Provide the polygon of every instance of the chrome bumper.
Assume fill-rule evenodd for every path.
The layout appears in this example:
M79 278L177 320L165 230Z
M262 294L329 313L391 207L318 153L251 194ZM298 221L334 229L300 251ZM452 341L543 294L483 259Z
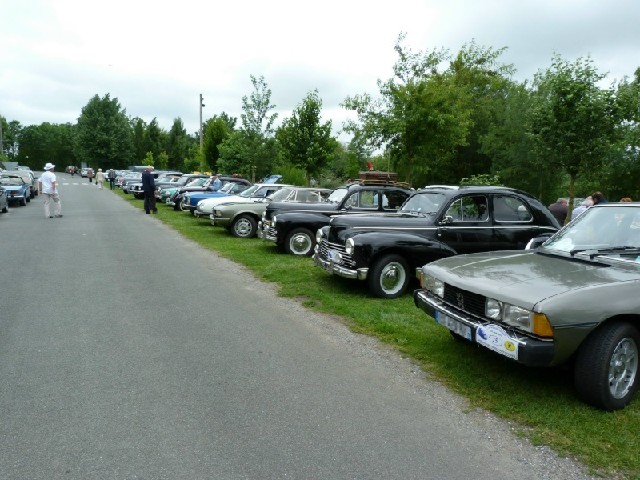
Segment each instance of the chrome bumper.
M325 260L319 256L317 250L313 255L314 265L319 267L330 273L335 274L341 277L351 279L366 280L369 268L362 268L354 270L352 269L348 269L336 263L332 260Z

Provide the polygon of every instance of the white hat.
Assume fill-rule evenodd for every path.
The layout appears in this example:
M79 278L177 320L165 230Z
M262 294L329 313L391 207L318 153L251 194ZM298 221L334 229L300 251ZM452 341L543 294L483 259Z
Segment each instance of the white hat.
M50 170L55 168L55 164L54 166L53 164L49 162L44 166L44 170Z

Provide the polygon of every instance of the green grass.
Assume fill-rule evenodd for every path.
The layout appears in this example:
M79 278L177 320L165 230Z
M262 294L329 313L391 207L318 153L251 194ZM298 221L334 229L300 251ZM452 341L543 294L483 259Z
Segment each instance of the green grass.
M572 375L569 369L537 369L524 367L476 346L453 340L447 331L415 307L410 295L394 300L383 300L371 297L364 282L352 281L332 276L313 266L312 260L279 253L274 244L256 239L235 239L222 228L209 226L208 219L196 219L188 214L160 205L158 218L195 242L249 268L260 278L278 285L280 295L298 300L308 308L337 316L354 331L375 337L395 348L450 388L469 399L471 406L486 409L515 424L517 433L530 439L534 444L551 446L561 455L575 457L591 468L594 473L619 478L640 479L640 456L637 451L640 428L640 398L623 410L611 413L599 411L578 401L572 385ZM142 201L123 194L119 190L115 192L142 209Z

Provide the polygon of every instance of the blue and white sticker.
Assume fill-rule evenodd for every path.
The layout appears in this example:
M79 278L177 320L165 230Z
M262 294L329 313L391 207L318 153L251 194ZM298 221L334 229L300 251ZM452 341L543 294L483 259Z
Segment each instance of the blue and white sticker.
M478 327L476 334L476 339L477 343L506 357L516 360L518 359L518 342L512 337L501 327L497 325L486 325Z

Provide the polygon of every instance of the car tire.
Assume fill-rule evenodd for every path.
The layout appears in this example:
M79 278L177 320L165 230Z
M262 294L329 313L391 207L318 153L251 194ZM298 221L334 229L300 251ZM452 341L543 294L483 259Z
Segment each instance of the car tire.
M578 396L584 402L601 409L611 411L623 408L630 402L638 388L638 370L640 339L640 333L636 327L626 322L612 322L602 326L590 334L581 346L577 354L574 369L574 381Z
M6 205L2 208L1 212L3 213L7 213L8 211L8 209Z
M285 239L284 247L286 252L290 254L304 256L312 256L315 245L315 237L310 230L303 228L297 228L288 233Z
M27 201L26 198L23 198L19 200L20 207L21 206L25 206L27 205Z
M396 254L389 254L378 259L369 271L367 276L370 290L376 297L390 299L400 297L406 290L410 280L409 269L408 265L404 258Z
M249 215L239 215L233 222L230 229L231 234L236 237L241 238L251 238L256 236L257 230L257 222L254 218Z
M190 210L186 205L185 207L182 201L179 204L179 210L185 212Z

